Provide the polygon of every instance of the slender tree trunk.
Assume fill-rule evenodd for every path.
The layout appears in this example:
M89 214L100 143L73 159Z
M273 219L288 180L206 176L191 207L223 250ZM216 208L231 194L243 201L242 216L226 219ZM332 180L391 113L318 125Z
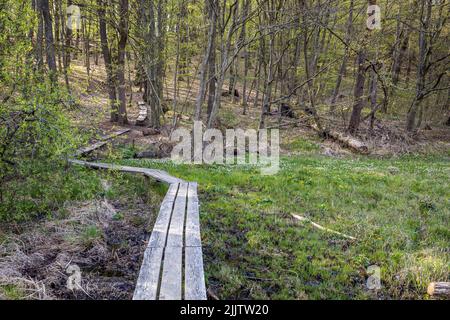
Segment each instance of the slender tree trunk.
M265 86L265 90L263 102L261 111L259 127L261 129L265 128L265 117L269 114L271 105L270 107L272 92L272 87L274 80L273 71L274 65L273 61L274 57L274 47L275 37L272 32L269 39L269 60L267 77Z
M61 0L54 0L54 6L55 26L55 35L56 51L59 71L61 72L62 68L61 49L61 35L60 26L61 26L60 22L61 18L60 14L61 10Z
M176 28L177 39L176 48L176 58L174 74L173 79L173 86L174 90L173 99L173 123L172 121L173 129L171 130L175 130L177 123L178 117L177 113L178 95L178 77L179 73L180 55L180 49L181 39L180 32L181 18L181 14L180 14L177 21Z
M331 104L331 111L334 112L335 110L335 106L340 89L343 77L345 73L347 65L349 53L349 46L345 46L345 51L341 65L339 71L332 97ZM350 41L352 34L354 4L354 0L350 1L349 15L347 23L346 38L345 38L347 43Z
M71 55L72 35L72 31L71 26L70 28L68 24L68 20L67 18L63 20L65 21L64 43L63 58L64 76L67 89L70 93L70 84L69 80L68 71L70 67L71 61ZM72 0L67 0L67 5L68 7L72 6Z
M118 120L119 124L128 124L126 105L126 91L125 70L126 48L128 37L128 23L129 5L128 0L120 0L119 4L119 8L120 18L118 31L119 31L118 53L117 60L117 83L118 89L117 89L119 101Z
M38 0L40 10L43 17L46 49L46 54L47 64L49 69L51 81L56 83L57 79L57 69L55 53L55 47L53 33L53 27L52 18L50 13L49 2L48 0Z
M250 57L248 45L245 49L244 63L243 86L242 95L243 115L246 115L247 111L248 104L247 95L247 89L249 66L249 59ZM250 0L242 0L244 1L243 8L243 16L246 17L248 16L250 8ZM240 41L244 43L246 40L246 23L244 23L242 27L242 33L241 31Z
M36 42L35 55L36 63L38 71L42 71L44 63L43 52L44 27L43 17L40 6L40 0L34 0L36 1L35 6L35 10L38 16L38 29Z
M401 45L399 49L398 53L395 57L392 69L392 81L395 86L399 81L399 79L404 58L405 57L409 42L409 31L408 27L405 27L405 33L401 42Z
M111 122L117 122L118 120L117 96L116 92L112 60L108 42L108 37L106 21L105 4L105 0L97 0L99 21L99 28L101 43L102 54L103 54L105 66L107 77L107 83L110 105L111 110L111 114L110 118Z
M361 118L361 112L365 105L365 99L363 98L364 92L364 86L366 78L365 71L366 73L365 59L366 61L366 51L364 47L358 52L357 61L357 73L354 92L354 103L351 116L349 125L348 130L351 134L355 134L359 127Z
M83 35L84 41L85 61L85 65L88 78L88 85L90 81L91 72L90 57L90 36L91 24L91 20L88 18L84 25Z
M212 128L214 124L217 117L218 112L220 108L222 94L222 90L224 83L226 73L229 66L229 52L230 54L232 36L234 32L236 27L235 21L233 18L233 22L230 27L227 34L226 40L221 42L221 62L220 69L218 75L217 84L215 90L214 103L211 112L209 116L207 128ZM233 4L230 8L231 14L235 14L237 7L236 5L239 0L235 0ZM222 26L221 34L223 35L225 28L226 27ZM225 12L222 13L225 14Z
M213 55L215 57L215 49L216 23L217 19L216 12L216 0L205 0L205 5L208 9L209 24L208 39L208 43L205 52L200 72L200 80L199 91L196 99L195 118L198 122L201 118L202 108L203 101L205 96L207 82L208 67L209 65L209 83L214 82L215 74L215 59L211 59ZM215 93L215 87L214 90Z
M217 84L216 67L216 30L215 30L213 38L212 37L213 42L212 49L209 56L208 65L208 90L207 111L207 117L209 118L213 109L215 93Z
M416 85L416 94L407 114L406 125L407 131L412 132L417 128L416 117L418 111L421 106L424 97L425 83L429 54L428 32L430 25L432 6L432 0L428 0L421 2L420 18L419 47L419 58Z
M375 118L375 112L377 108L377 104L378 86L378 77L377 73L373 70L372 69L371 75L369 89L369 94L371 106L372 111L370 121L370 128L373 129Z
M360 49L358 50L357 61L357 71L354 92L354 102L350 119L348 130L352 135L356 133L359 127L361 120L361 114L363 109L365 105L366 99L363 98L364 93L364 89L366 77L366 70L367 48L372 33L370 29L368 29L364 35ZM369 0L369 5L376 5L378 1L374 0ZM376 14L373 12L369 12L369 16Z

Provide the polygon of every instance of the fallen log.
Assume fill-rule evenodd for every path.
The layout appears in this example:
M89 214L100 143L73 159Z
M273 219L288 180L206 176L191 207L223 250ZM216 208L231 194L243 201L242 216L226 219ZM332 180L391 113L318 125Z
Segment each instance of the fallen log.
M314 222L307 218L303 217L293 214L291 214L294 218L300 221L309 223L316 228L317 228L324 231L336 234L348 239L353 240L357 240L356 238L337 231L324 227Z
M328 134L331 138L336 140L337 141L354 150L363 154L368 154L369 152L369 148L362 142L352 137L348 136L345 135L338 132L333 131L329 131Z
M351 149L362 154L369 154L369 148L362 142L356 139L355 138L344 134L333 130L327 130L325 133L318 129L318 127L314 124L313 123L312 128L319 133L319 134L324 135L334 140L335 140L346 147Z
M444 297L446 298L450 297L450 282L433 282L429 284L427 291L430 296L440 297Z

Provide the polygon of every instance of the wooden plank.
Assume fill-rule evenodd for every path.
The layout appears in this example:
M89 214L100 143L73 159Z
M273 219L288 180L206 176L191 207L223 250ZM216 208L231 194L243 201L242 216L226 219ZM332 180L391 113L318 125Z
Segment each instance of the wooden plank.
M180 184L172 184L161 205L160 211L157 219L155 223L149 243L149 247L157 248L158 247L165 248L167 236L172 213L173 207L178 190Z
M125 128L127 129L121 129L108 135L101 137L101 140L109 140L124 134L129 132L132 130L129 128Z
M82 148L78 150L75 154L75 157L80 157L88 154L98 149L99 149L109 143L107 142L109 141L100 141L87 147Z
M186 247L185 250L185 300L207 300L206 288L205 281L203 264L202 249L201 247Z
M177 178L171 176L167 173L163 171L159 170L155 170L146 168L142 168L126 166L117 165L113 164L99 163L94 163L80 160L70 159L69 162L73 164L81 165L89 168L98 169L102 169L113 170L130 173L134 173L143 174L150 177L154 178L159 181L170 184L176 183L183 182L183 181Z
M164 255L164 261L159 300L182 300L182 252L183 248L181 247L166 247Z
M182 183L179 188L177 196L175 202L168 236L167 241L167 247L183 247L183 241L184 225L186 210L186 202L188 187L188 183Z
M109 135L100 138L101 141L98 142L86 147L80 149L76 152L74 156L77 157L83 156L88 154L102 147L108 143L110 139L111 140L119 136L129 132L132 129L122 129Z
M147 174L146 175L154 178L160 181L165 182L170 184L175 183L179 183L184 182L184 181L178 178L176 178L170 175L166 172L159 170L150 169L146 169L146 172L143 174Z
M163 253L164 248L148 248L145 252L143 261L134 294L133 300L156 300L159 284L161 269Z
M190 247L201 246L200 226L199 215L199 202L197 192L197 183L189 183L188 196L186 224L185 239L185 246Z

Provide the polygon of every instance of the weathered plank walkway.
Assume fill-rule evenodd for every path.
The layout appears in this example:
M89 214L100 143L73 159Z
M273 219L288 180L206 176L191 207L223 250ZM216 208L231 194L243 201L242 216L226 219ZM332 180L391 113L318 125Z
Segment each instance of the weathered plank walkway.
M144 168L134 167L103 163L89 162L80 160L70 159L69 162L75 164L87 167L93 169L102 169L129 173L142 174L146 176L151 177L155 179L159 182L163 182L169 184L183 182L183 180L174 177L165 172L166 171Z
M199 209L199 202L197 192L197 183L190 183L169 175L166 171L144 168L132 167L112 164L88 162L74 159L69 159L70 163L96 169L115 170L128 173L142 174L170 185L169 189L163 201L147 247L144 256L134 295L133 300L207 300L203 263L202 245L200 232ZM100 142L84 150L91 152L103 146ZM79 151L77 154L84 154Z
M101 138L99 142L93 144L87 147L79 149L75 154L74 156L77 157L88 155L90 153L106 145L111 140L115 138L131 131L131 129L121 129L107 136Z
M206 291L204 279L203 263L199 219L199 208L196 183L172 184L164 200L147 248L134 295L134 300L206 300Z

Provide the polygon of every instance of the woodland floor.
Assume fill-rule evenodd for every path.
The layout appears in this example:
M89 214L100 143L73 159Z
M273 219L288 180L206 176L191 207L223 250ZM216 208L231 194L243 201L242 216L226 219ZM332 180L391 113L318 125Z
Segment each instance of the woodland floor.
M362 122L357 138L365 143L373 156L396 156L408 154L440 154L449 155L450 145L450 128L440 123L443 119L435 119L433 115L423 122L430 125L430 130L421 130L414 136L407 134L404 129L404 119L400 119L394 114L389 116L378 113L381 118L376 120L373 130L370 130L368 121ZM77 106L72 115L77 128L81 128L87 132L100 134L113 131L116 125L109 122L109 109L106 89L103 84L105 80L104 65L92 66L91 76L88 82L84 66L73 65L71 77L74 95L79 97ZM276 116L269 116L267 120L267 127L281 127L281 134L282 154L290 155L290 147L284 148L299 138L313 141L320 146L320 150L326 154L343 155L351 154L349 150L330 140L320 140L310 126L307 117L299 107L292 106L299 119L280 118ZM219 127L228 128L258 128L260 116L260 100L255 105L255 93L251 94L249 101L249 107L247 115L242 115L243 108L239 99L233 101L232 97L222 97L222 107L219 113ZM170 129L174 119L174 113L170 111L164 116L162 135L145 137L141 133L143 128L132 125L139 114L137 102L142 100L142 95L137 87L132 87L133 95L128 94L128 116L130 123L129 127L134 129L123 142L144 149L150 144L160 140L168 140ZM183 110L183 115L179 117L178 123L182 126L191 127L193 118L195 100L198 89L197 77L193 77L183 82L178 89L177 106L178 111ZM344 132L348 121L351 102L351 98L347 97L338 103L336 116L326 115L323 120L330 128ZM166 83L164 93L164 104L172 111L173 107L174 90L171 83ZM325 110L330 106L323 104L318 107ZM237 88L241 93L242 89L238 84ZM134 75L130 73L129 78L133 79ZM406 106L408 101L401 102Z
M80 201L70 201L52 215L28 223L12 224L3 224L0 229L0 299L61 299L130 300L133 295L145 248L145 241L148 239L159 209L164 193L160 186L152 187L145 181L134 176L97 173L92 174L86 171L91 176L87 180L80 179L82 184L87 183L93 184L97 187L92 199ZM72 274L67 268L76 265L81 269L81 288L72 291L67 288L68 279Z
M449 281L450 254L448 250L450 217L450 129L432 124L432 130L420 131L414 139L404 133L400 120L394 117L377 122L372 133L364 123L358 137L370 146L371 156L355 155L335 142L319 139L299 111L299 119L281 119L282 123L296 122L281 132L282 157L280 174L269 177L260 176L258 168L250 166L176 166L167 161L132 159L135 152L144 150L152 143L167 139L173 114L168 112L162 136L143 137L141 128L130 125L134 130L94 157L130 165L163 169L180 178L200 182L201 220L208 292L211 299L426 299L426 287L430 281ZM80 189L92 188L92 194L82 200L68 202L50 217L44 217L31 223L7 225L0 228L0 298L15 299L131 299L146 239L154 221L164 191L162 186L124 175L106 174L72 168L69 173L79 177ZM88 86L84 68L74 64L71 77L74 95L80 98L71 114L74 125L93 138L116 129L108 120L108 101L102 83L104 79L103 66L95 66ZM260 108L250 108L248 116L242 116L242 107L225 97L219 120L228 127L257 128ZM180 91L180 108L185 107L185 116L180 119L182 125L190 125L196 91L195 81L190 90L187 86ZM79 264L83 273L82 291L72 292L65 287L68 275L65 270L70 263ZM382 290L375 291L366 289L367 268L374 264L381 268ZM303 216L328 228L354 236L357 240L353 241L317 229L306 223L296 221L291 214ZM137 102L141 98L135 87L128 113L131 123L137 116ZM269 126L277 125L279 120L276 116L269 119ZM343 128L340 122L335 119L335 128ZM165 101L172 107L171 97Z

